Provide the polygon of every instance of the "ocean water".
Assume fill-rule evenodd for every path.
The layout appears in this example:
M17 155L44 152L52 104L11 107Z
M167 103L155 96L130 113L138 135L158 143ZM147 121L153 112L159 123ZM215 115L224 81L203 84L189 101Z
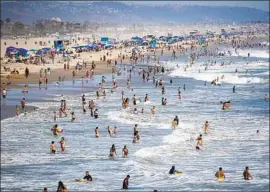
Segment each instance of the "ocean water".
M67 82L60 86L50 85L48 90L35 90L25 97L31 100L29 104L40 108L26 115L6 119L1 121L1 191L39 191L46 187L51 191L56 190L58 181L63 181L70 191L116 191L121 189L123 180L128 173L131 177L130 186L143 187L147 192L156 189L162 191L192 191L196 190L205 191L269 191L269 102L264 101L264 94L269 93L269 58L265 57L265 50L248 50L251 54L251 58L244 58L245 54L217 58L201 57L194 66L183 69L188 55L183 55L172 61L164 62L163 65L170 68L168 73L156 75L165 82L167 105L162 107L161 102L162 95L160 88L155 88L152 79L148 82L143 82L136 72L132 74L131 84L132 90L126 89L127 72L116 77L119 88L113 94L108 91L106 99L96 100L94 91L101 79L101 74L83 85L81 81ZM61 93L66 98L69 112L74 111L77 119L74 123L70 123L70 116L56 120L64 130L61 136L65 137L66 143L66 153L60 154L60 137L53 137L50 129L53 124L53 111L57 109L60 104ZM144 107L144 114L134 114L132 101L128 109L123 109L121 105L121 93L122 89L130 99L134 94L142 99L147 93L150 98L150 103L145 105L141 103L136 106L139 111ZM88 100L94 99L99 110L99 118L95 120L87 109L87 114L82 114L81 103L81 96L83 92ZM209 59L227 63L234 62L234 64L222 66L218 65L209 67L206 72L201 65ZM214 175L220 166L224 169L226 177L225 182L221 183L217 182ZM94 180L90 183L77 183L72 180L84 177L85 171L89 171ZM138 124L141 138L138 144L132 144L134 124ZM250 171L254 179L249 182L244 181L242 174L246 166L250 166ZM109 137L105 127L109 125L118 127L117 137ZM201 151L195 150L197 135L203 134L204 145ZM115 144L119 158L112 160L108 158L110 147ZM177 170L184 172L180 177L172 176L167 173L173 164ZM231 110L222 111L220 101L232 100ZM215 78L224 75L221 86L213 86L209 83ZM181 122L177 129L172 130L171 123L176 114ZM125 159L120 156L124 144L129 148L129 158ZM50 144L54 140L59 151L55 154L50 154L49 149ZM208 120L210 124L209 134L204 136L202 126ZM14 98L21 99L24 95L18 90L12 90ZM94 128L99 126L101 137L97 140L94 134ZM177 100L178 87L181 87L182 101ZM153 105L157 108L157 114L153 117L150 111ZM106 74L108 85L111 86L111 75ZM48 101L39 102L35 101L36 96ZM235 84L237 93L232 93L232 88ZM141 64L136 67L146 67L146 64ZM187 90L182 90L185 83ZM169 55L163 58L170 60ZM171 78L174 84L168 83ZM234 73L237 67L239 73ZM255 130L261 130L258 135Z

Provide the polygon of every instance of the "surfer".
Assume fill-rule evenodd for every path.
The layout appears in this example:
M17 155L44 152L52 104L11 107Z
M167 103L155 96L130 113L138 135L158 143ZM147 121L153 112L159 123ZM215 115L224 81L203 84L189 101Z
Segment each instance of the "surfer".
M87 171L86 170L85 175L83 179L87 181L92 181L92 178L90 174L89 176L89 171Z
M173 174L178 171L175 170L175 166L172 166L172 167L169 172L169 174Z
M222 171L222 166L221 168L220 166L219 171L217 171L215 175L218 179L223 178L225 179L225 175L223 169Z
M61 152L64 152L65 150L65 142L64 137L62 137L60 143L61 148Z
M51 153L55 154L56 152L56 147L54 143L54 141L52 141L50 147Z
M209 122L207 120L203 127L204 128L204 132L206 135L209 129Z
M235 88L236 88L234 84L233 89L233 93L235 93Z
M129 183L128 182L130 177L131 176L127 175L123 182L123 187L121 188L126 189L128 189L128 185Z
M115 159L113 158L117 157L115 145L113 144L111 148L110 149L110 153L109 157L112 159Z
M249 171L249 167L246 167L245 171L243 172L244 180L248 180L253 179L253 178L250 173Z
M95 137L98 138L99 138L99 128L97 126L95 129Z
M177 115L176 115L173 121L177 121L176 122L177 127L179 124L179 119Z
M128 158L128 148L125 146L127 145L125 145L122 151L122 155L124 158Z

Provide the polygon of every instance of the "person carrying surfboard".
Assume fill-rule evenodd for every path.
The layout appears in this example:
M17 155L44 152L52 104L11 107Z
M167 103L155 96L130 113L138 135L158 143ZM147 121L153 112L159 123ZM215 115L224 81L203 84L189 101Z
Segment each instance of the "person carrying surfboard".
M250 173L249 171L249 167L246 167L245 171L243 172L244 180L248 180L253 179L253 178Z
M219 181L220 178L221 179L225 179L225 174L223 170L222 171L222 166L221 168L220 166L219 171L218 170L215 175Z

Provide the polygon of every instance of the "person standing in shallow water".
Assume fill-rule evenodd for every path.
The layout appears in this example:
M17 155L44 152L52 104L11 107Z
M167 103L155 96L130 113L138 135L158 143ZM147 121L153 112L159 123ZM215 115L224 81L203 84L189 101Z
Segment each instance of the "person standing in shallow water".
M127 175L123 182L123 186L122 189L128 189L129 181L130 176L128 175Z

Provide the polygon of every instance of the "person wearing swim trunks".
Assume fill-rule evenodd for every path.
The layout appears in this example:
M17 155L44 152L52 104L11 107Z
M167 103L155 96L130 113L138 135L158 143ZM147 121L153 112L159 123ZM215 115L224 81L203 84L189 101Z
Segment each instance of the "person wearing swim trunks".
M61 148L61 152L64 152L65 150L65 142L64 137L62 137L60 143Z
M225 180L225 174L221 167L220 166L219 171L216 172L215 177L220 178L224 178Z
M21 101L21 106L22 110L25 110L25 99L24 97Z
M249 167L246 167L245 171L243 172L244 180L248 180L253 179L253 178L250 173L249 171Z
M207 120L203 127L204 129L204 133L207 134L209 127L209 122Z
M56 152L56 147L54 143L54 142L53 140L50 146L51 153L55 154Z
M122 155L124 158L128 158L128 148L125 146L127 145L125 145L122 151Z
M129 181L130 176L128 175L127 175L123 182L123 187L121 188L125 189L128 189Z
M89 171L87 171L86 170L85 175L83 179L87 181L92 181L92 178L90 174L89 176Z
M98 109L95 109L94 114L94 118L97 119L98 117Z
M196 141L197 139L196 149L200 149L199 145L200 146L202 146L202 134L201 134L197 137Z
M152 115L155 115L156 111L155 106L153 106L153 108L151 110Z
M99 128L97 126L95 129L95 137L98 138L99 138Z

